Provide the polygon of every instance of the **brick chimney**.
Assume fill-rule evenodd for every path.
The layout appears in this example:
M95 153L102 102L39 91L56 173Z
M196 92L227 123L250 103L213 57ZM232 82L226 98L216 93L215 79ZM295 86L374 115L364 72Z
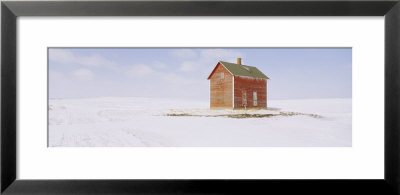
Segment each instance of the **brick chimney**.
M237 63L238 65L242 65L241 60L241 58L237 58Z

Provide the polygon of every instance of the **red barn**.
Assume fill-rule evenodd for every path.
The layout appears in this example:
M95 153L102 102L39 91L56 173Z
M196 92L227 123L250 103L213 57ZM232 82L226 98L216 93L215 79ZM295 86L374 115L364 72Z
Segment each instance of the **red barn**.
M227 62L219 61L207 79L210 80L210 108L214 109L217 108L229 108L233 109L248 108L254 108L263 109L267 108L267 81L269 78L256 67L241 64L241 58L238 58L236 64Z

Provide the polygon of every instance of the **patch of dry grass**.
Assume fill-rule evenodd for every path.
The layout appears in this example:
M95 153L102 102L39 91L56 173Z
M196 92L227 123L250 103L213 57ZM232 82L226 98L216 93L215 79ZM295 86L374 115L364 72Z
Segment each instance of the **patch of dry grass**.
M320 115L314 114L301 113L297 112L280 112L276 114L250 114L246 113L238 114L229 114L209 115L203 115L184 113L169 113L164 116L174 116L181 117L185 116L200 117L218 117L237 118L266 118L280 116L299 116L297 115L309 116L315 118L324 118Z

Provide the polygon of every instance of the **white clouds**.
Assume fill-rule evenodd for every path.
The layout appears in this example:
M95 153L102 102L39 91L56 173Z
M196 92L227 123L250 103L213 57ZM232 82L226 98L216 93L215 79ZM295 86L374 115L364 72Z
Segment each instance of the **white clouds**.
M187 60L182 62L179 68L180 71L185 72L189 72L198 71L202 72L202 73L211 71L210 69L216 65L219 60L221 60L235 63L236 62L236 58L241 57L245 56L244 55L243 53L227 49L203 49L199 51L199 55L195 55L198 57L191 59L193 60Z
M90 56L78 57L77 60L79 60L79 64L86 66L96 67L97 66L102 66L111 67L116 65L117 64L113 62L108 60L101 56L97 54Z
M73 77L74 76L78 79L84 81L89 81L94 79L95 75L93 72L88 69L82 68L80 69L78 69L72 72Z
M192 61L184 61L181 65L179 69L180 71L187 72L193 71L197 69L200 65L198 62Z
M177 50L173 50L171 53L173 56L184 59L188 59L192 58L197 57L197 56L196 52L191 49L175 49Z
M187 85L191 85L199 82L199 80L191 78L187 78L177 74L173 73L164 73L159 75L164 81L169 83L172 84L180 86Z
M75 61L75 57L73 53L70 51L63 49L49 49L49 51L48 55L50 61L52 61L60 63L73 63Z
M230 61L237 59L235 58L243 57L244 55L243 53L235 51L228 49L205 49L197 50L198 52L195 50L191 49L176 49L171 52L171 54L179 59L187 59L185 60L192 59L197 59L200 61L223 60Z
M139 77L150 76L157 73L149 66L144 64L140 64L132 66L131 66L127 72L128 75L132 77Z
M159 85L164 86L161 88L176 88L181 86L185 86L199 83L199 81L204 81L198 79L187 77L181 74L178 74L174 72L161 71L157 71L151 68L151 66L143 64L139 64L137 65L131 66L127 72L128 75L133 79L140 79L148 84L153 83L157 83L157 85Z
M65 79L66 77L64 73L56 71L53 71L49 70L49 80L51 81L57 79Z
M201 57L205 59L214 60L216 61L221 60L232 62L235 62L235 59L241 57L243 57L243 53L226 49L206 49L201 51Z
M155 61L153 64L154 66L160 69L163 69L167 67L168 66L164 63L159 61Z
M141 95L148 96L183 97L208 97L208 82L206 79L209 73L216 64L218 60L228 60L228 58L233 59L244 56L234 50L224 49L168 49L164 54L156 50L154 54L150 53L144 53L124 54L129 52L116 53L110 50L110 54L103 51L94 51L78 49L60 49L54 48L49 50L50 69L49 75L50 97L79 97L102 96L136 96Z
M50 50L49 48L49 60L57 63L66 64L73 64L90 67L106 67L111 68L116 66L118 65L114 62L109 60L97 54L93 54L89 56L78 56L71 52L70 50L64 49L51 48Z

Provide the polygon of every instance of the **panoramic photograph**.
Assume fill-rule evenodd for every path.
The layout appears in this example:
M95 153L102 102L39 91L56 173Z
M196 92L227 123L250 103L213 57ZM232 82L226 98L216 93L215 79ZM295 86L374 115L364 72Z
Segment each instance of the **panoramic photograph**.
M346 48L63 48L49 47L48 55L48 147L55 147L352 147L352 48Z

